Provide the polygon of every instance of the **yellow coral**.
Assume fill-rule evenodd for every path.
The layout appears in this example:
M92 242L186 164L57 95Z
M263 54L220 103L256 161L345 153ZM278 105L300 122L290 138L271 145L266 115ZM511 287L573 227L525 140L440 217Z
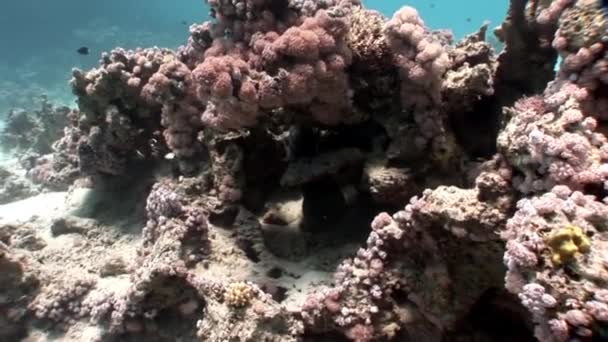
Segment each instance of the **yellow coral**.
M570 225L558 230L549 236L546 242L550 248L552 253L552 260L554 264L559 265L570 260L578 254L588 252L590 249L589 239L581 228L573 225Z
M230 306L235 307L244 307L248 305L255 296L255 292L251 285L245 282L236 282L228 285L224 293L224 299L226 303Z

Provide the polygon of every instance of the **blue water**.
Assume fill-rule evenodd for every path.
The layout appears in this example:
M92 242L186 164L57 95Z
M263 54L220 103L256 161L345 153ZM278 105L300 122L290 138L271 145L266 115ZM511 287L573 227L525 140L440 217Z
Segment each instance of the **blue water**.
M363 0L364 4L369 8L373 8L383 13L384 15L389 16L402 6L406 5L414 7L418 10L426 25L434 29L451 29L457 39L476 30L482 25L484 21L489 20L491 28L501 23L508 9L508 0L422 0L400 1L392 0L388 1L378 0Z
M155 46L174 48L185 42L187 38L189 24L208 20L207 9L202 0L106 0L102 1L82 0L4 0L0 13L0 41L2 45L0 57L0 117L12 106L26 107L32 103L31 99L45 92L55 102L69 104L73 101L67 84L72 66L87 69L96 65L101 52L120 46L128 48ZM492 26L498 25L506 12L508 0L419 0L409 1L365 0L366 7L377 9L388 17L401 6L408 5L417 7L427 25L433 28L450 28L457 38L474 31L486 20L490 20ZM86 57L75 52L81 46L90 47L91 54Z

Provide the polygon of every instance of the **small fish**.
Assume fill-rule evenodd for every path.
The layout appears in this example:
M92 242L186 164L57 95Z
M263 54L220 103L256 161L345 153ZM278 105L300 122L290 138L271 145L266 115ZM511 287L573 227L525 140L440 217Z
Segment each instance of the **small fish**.
M83 55L88 55L89 53L89 48L85 46L83 46L76 50L78 54Z
M430 6L430 8L435 8L435 4L433 3L431 3Z
M184 20L180 22L182 23L180 24L184 25L188 25L188 22Z
M471 18L466 18L466 21L470 23L472 20Z
M175 154L171 152L172 153L169 153L165 155L165 159L170 160L171 160L175 158Z
M140 159L141 160L145 159L145 155L142 152L138 150L135 151L136 156L135 154L136 159Z

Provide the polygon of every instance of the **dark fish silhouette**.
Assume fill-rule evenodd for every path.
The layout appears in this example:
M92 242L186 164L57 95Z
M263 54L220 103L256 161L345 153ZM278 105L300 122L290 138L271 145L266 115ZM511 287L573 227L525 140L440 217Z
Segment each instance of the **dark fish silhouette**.
M188 22L184 20L180 22L182 23L180 24L187 25L188 25Z
M467 18L466 20L467 22L471 22L473 20L471 18Z
M76 50L78 54L83 55L88 55L89 53L89 48L84 46Z

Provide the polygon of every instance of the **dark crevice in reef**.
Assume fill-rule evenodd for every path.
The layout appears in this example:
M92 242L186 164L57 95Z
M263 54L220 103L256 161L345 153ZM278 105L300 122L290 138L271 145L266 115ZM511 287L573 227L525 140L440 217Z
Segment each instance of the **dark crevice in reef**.
M600 183L588 183L590 184L586 184L583 190L584 193L587 194L595 196L597 198L605 198L608 194L608 189L606 189L604 185Z
M299 219L292 221L278 210L268 210L262 219L262 227L264 242L269 251L277 257L293 260L299 260L326 248L333 248L352 243L360 244L364 242L368 235L370 230L368 222L381 210L373 201L368 194L358 192L350 183L342 185L338 177L325 177L321 179L305 184L301 188L291 189L297 194L286 197L300 202L292 210L297 210ZM279 203L286 200L280 198Z
M275 189L279 187L279 180L287 165L285 158L285 151L273 138L269 130L261 129L252 129L248 137L241 143L244 153L243 165L247 190L244 194L243 204L249 209L258 212L262 209L263 205L270 193Z
M310 169L323 168L323 163L317 164L319 155L327 155L338 154L342 151L349 151L358 156L373 152L378 139L386 139L386 131L381 125L372 120L367 120L361 123L349 125L340 125L330 128L303 123L293 126L285 149L280 149L268 132L276 127L264 130L253 130L241 145L245 152L244 165L247 190L245 194L244 204L249 209L263 217L265 243L274 254L280 257L284 256L282 246L288 240L301 240L308 251L355 242L362 243L369 233L369 223L374 216L383 209L377 205L365 191L361 191L360 186L364 166L363 159L357 159L329 172L322 171L308 180L305 175L295 185L281 185L280 180L291 163L305 163ZM267 200L272 196L285 197L295 200L301 199L300 219L295 226L287 221L280 213L268 208ZM303 257L308 252L297 253L291 251ZM285 202L284 198L277 203ZM252 254L244 250L247 255Z
M141 161L137 166L132 166L133 172L119 177L115 177L103 175L95 175L93 181L95 186L86 196L84 203L74 214L80 217L96 219L101 224L120 227L135 227L142 226L135 223L145 223L145 210L146 198L152 186L155 182L157 173L162 169L158 163L149 161L145 162ZM125 232L128 233L139 233L137 232Z
M270 0L268 6L268 8L272 13L277 14L283 19L285 19L286 18L282 18L289 13L289 1L283 0Z
M369 232L369 226L362 223L371 220L379 210L367 194L359 191L358 186L362 175L363 163L355 163L346 166L334 174L313 180L301 186L301 191L303 198L302 211L303 217L302 230L314 234L320 234L327 237L326 241L344 241L339 236L348 236L354 241L358 240ZM355 148L363 152L372 152L372 142L380 136L386 135L384 129L371 120L363 123L346 127L341 126L328 130L313 128L304 129L300 143L296 148L297 153L296 157L310 157L324 153L329 153L347 148Z
M458 325L456 330L448 336L444 337L443 342L485 341L502 342L516 341L520 342L533 342L537 340L534 337L530 314L527 311L521 304L517 296L509 293L506 290L498 288L490 288L483 293L472 307L470 311Z
M369 225L364 224L367 219L368 223L380 210L367 195L362 194L355 200L347 206L344 191L334 192L333 196L324 191L317 194L318 201L314 201L312 205L306 205L307 201L304 196L304 215L303 230L313 233L310 244L320 244L325 245L329 244L338 245L344 243L357 241L364 242L370 231ZM333 203L327 203L328 199L332 197L329 201L336 201ZM312 213L307 210L318 210ZM321 197L327 197L322 200Z
M344 214L346 210L346 200L339 184L335 181L329 178L319 180L309 183L303 186L303 227L306 231L315 232L325 230L328 225L335 224Z
M486 97L475 103L474 108L469 112L462 112L450 113L449 118L452 129L459 144L472 159L482 158L483 159L489 159L497 152L496 141L499 132L502 108L494 97Z
M368 120L362 123L347 125L342 125L332 128L333 134L329 136L322 147L329 148L344 148L349 147L358 148L365 152L371 152L375 146L374 145L374 141L382 138L386 138L386 130L379 124L372 120Z
M313 157L322 153L344 148L357 148L365 152L371 152L374 147L373 141L386 136L386 130L379 124L371 119L364 122L350 125L341 125L330 128L310 126L300 126L294 142L293 151L294 158Z

